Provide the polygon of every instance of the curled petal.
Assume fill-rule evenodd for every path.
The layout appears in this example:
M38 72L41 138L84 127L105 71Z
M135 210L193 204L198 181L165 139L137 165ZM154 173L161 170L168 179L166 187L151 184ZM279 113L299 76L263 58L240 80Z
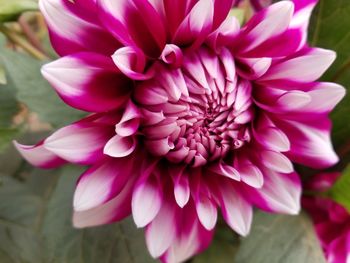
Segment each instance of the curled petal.
M146 64L146 59L143 53L139 50L135 48L129 47L122 47L115 52L112 56L112 58L115 64L119 69L123 73L130 78L134 80L145 80L151 78L154 73L151 69L146 73L144 73L145 68Z
M177 46L173 44L167 44L164 49L161 55L161 59L167 64L171 65L172 67L177 68L181 66L183 61L183 55L181 49Z
M129 155L135 150L136 146L136 140L134 136L123 137L118 135L115 135L114 137L107 142L103 150L104 154L105 154L111 157L119 158L124 157Z
M139 126L141 114L139 110L134 104L132 101L129 101L126 106L125 110L121 119L117 125L116 126L116 133L121 136L126 137L135 134Z

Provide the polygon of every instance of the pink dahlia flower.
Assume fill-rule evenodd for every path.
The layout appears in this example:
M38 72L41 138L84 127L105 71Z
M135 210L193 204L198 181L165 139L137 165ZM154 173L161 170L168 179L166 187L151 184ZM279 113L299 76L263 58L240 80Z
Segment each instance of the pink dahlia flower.
M316 0L282 1L259 12L241 29L234 16L228 15L234 0L74 0L40 0L40 6L48 25L53 46L62 58L43 67L43 74L64 101L71 106L92 113L88 117L59 130L35 146L16 145L24 157L33 164L45 168L52 168L67 162L91 166L78 181L74 198L74 226L81 227L100 225L120 220L132 214L137 227L145 227L146 243L152 256L166 262L181 262L206 248L211 242L219 208L229 226L241 235L247 235L251 225L254 206L273 212L295 214L299 212L301 188L299 178L293 168L293 162L319 168L330 166L338 161L330 140L330 122L327 116L344 95L344 90L339 84L316 82L335 59L334 52L306 45L308 21Z
M315 228L327 259L328 263L346 263L350 262L350 214L344 207L327 198L321 197L303 197L303 206L311 215L315 225ZM328 190L334 183L340 175L339 173L326 173L315 176L307 188L309 190L322 192Z

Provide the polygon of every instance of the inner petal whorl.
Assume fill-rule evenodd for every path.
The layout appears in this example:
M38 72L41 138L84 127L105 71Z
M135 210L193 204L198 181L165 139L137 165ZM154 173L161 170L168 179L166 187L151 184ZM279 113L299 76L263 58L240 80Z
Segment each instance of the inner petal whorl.
M145 145L149 152L157 156L163 156L172 162L179 163L183 162L196 167L226 156L228 152L242 147L245 143L250 141L250 123L253 117L252 99L251 94L252 90L250 82L239 78L236 74L234 58L228 50L222 50L220 54L216 54L206 48L201 48L198 52L184 53L184 61L180 69L173 69L161 62L154 65L157 73L153 79L138 83L133 95L135 101L139 106L143 116L140 131L144 139Z

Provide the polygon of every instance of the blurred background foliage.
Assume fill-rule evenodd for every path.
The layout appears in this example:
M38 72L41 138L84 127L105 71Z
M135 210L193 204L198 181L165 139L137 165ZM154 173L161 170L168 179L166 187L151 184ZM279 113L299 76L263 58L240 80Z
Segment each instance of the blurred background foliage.
M142 231L137 229L129 218L121 223L101 227L79 230L73 229L71 225L72 201L74 185L83 168L68 166L64 168L48 171L35 169L21 159L10 142L15 139L25 143L35 143L56 128L74 121L82 117L83 113L69 108L60 100L53 90L40 74L40 66L57 57L50 46L47 32L43 18L38 11L37 0L0 0L0 263L7 263L141 263L154 262L146 250ZM271 215L256 211L251 235L246 238L239 238L223 224L219 224L212 247L204 253L191 260L194 263L214 262L221 263L293 263L297 262L320 263L325 262L311 223L307 215L303 213L298 216ZM335 81L346 87L350 87L350 0L321 0L312 18L309 38L311 45L335 50L338 54L337 61L324 77L324 81ZM334 125L333 139L337 151L341 158L341 163L330 170L342 170L348 165L350 154L350 96L348 95L332 114ZM329 195L350 209L350 197L348 193L350 182L350 170L348 169ZM252 13L247 4L243 4L242 9L232 11L242 21ZM305 175L316 172L302 169Z

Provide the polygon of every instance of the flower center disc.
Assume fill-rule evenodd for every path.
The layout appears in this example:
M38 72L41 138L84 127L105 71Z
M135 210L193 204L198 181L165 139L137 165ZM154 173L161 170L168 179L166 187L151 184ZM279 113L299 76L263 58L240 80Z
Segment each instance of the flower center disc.
M157 156L164 156L170 161L176 163L184 162L195 167L204 165L209 162L225 157L229 152L242 147L245 143L250 141L250 122L253 117L252 99L251 94L252 90L250 82L239 78L236 74L234 59L228 50L224 50L219 54L215 54L206 48L202 48L194 53L185 53L182 68L174 69L162 62L158 62L154 65L156 73L155 77L149 80L138 83L133 96L141 111L143 118L140 131L144 138L145 145L149 152Z

